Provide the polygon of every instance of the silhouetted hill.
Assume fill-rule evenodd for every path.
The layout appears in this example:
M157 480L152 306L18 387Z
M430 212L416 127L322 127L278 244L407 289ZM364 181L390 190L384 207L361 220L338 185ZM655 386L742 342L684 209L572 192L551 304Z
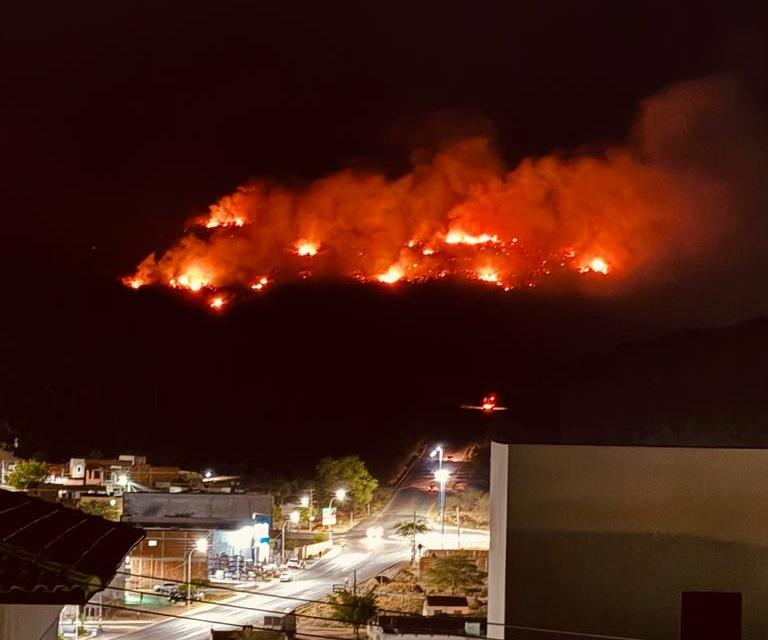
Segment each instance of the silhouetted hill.
M513 440L625 444L634 443L679 445L768 446L768 320L762 319L731 327L702 331L679 331L656 340L630 344L581 356L554 370L549 370L521 392L519 401L507 415L498 419L498 432Z

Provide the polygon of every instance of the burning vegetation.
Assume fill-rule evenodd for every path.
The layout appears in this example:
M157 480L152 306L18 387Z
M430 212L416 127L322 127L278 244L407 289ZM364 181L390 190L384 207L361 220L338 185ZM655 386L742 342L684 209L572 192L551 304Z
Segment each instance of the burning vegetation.
M414 153L410 171L395 178L371 171L344 170L297 188L255 179L217 201L167 252L149 255L125 281L126 286L163 285L200 295L216 311L240 296L262 294L271 284L307 278L354 281L383 287L451 279L509 291L541 285L619 287L664 266L664 261L701 250L711 239L712 205L721 207L728 189L692 164L680 163L688 122L699 119L715 95L707 82L688 84L645 102L629 145L607 149L597 154L527 158L508 170L488 138L476 137L451 142L433 153ZM670 118L682 118L679 129L670 129ZM699 96L700 107L690 100L691 91Z

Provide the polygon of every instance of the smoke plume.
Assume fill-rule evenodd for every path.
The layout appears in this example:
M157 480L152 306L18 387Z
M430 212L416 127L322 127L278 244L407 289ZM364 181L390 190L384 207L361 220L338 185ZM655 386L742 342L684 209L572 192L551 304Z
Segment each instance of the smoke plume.
M202 294L215 309L245 292L259 293L276 283L302 278L351 279L384 285L442 279L465 280L506 291L535 287L566 287L613 292L660 281L678 280L706 267L737 234L755 234L762 225L752 214L765 204L765 160L763 123L734 82L719 76L678 84L643 102L627 142L592 154L560 154L525 159L509 169L487 137L456 138L433 151L417 150L412 155L410 171L393 179L373 171L343 170L299 187L255 179L220 199L167 252L149 255L125 282L134 288L157 283Z

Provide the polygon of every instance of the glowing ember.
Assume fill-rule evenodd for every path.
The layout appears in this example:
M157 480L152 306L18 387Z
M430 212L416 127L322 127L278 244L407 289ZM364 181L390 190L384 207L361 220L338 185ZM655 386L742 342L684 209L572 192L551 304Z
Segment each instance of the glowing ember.
M300 256L314 256L318 254L319 248L317 244L305 241L300 241L296 246L296 253Z
M430 256L434 254L435 253L434 249L429 248L425 248L424 250L423 248L422 254L425 256Z
M257 291L259 291L263 289L268 283L268 278L266 277L262 277L259 281L251 285L251 289Z
M393 284L402 279L404 275L404 271L402 269L399 265L393 265L386 273L378 275L377 278L380 282L388 284Z
M220 296L216 296L210 301L209 306L213 309L218 310L223 308L225 304L224 298Z
M139 279L134 278L130 280L130 287L134 289L138 289L143 286L144 282Z
M579 270L581 273L585 273L590 272L599 273L604 275L608 275L609 271L609 267L605 260L599 257L595 257L589 261L586 265L582 266Z

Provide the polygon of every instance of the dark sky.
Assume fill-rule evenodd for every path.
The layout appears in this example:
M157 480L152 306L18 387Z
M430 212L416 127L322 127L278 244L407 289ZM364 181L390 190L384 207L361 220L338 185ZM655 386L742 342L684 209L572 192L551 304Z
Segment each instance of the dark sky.
M159 291L134 295L120 287L118 279L150 252L173 241L185 221L253 175L306 180L352 164L381 166L393 174L405 167L411 148L438 136L493 127L499 148L510 163L526 155L623 141L640 99L674 82L726 69L758 88L763 74L765 15L735 3L603 2L458 3L416 2L358 3L170 2L48 3L6 13L3 22L0 114L3 220L0 264L6 301L0 314L0 416L32 446L59 452L69 448L112 450L116 445L195 465L243 462L283 467L281 450L300 462L327 452L358 451L374 459L382 444L433 426L434 418L491 386L514 395L515 380L545 363L541 358L674 328L675 318L637 311L654 305L649 300L509 299L449 287L378 294L349 287L287 288L218 318Z

